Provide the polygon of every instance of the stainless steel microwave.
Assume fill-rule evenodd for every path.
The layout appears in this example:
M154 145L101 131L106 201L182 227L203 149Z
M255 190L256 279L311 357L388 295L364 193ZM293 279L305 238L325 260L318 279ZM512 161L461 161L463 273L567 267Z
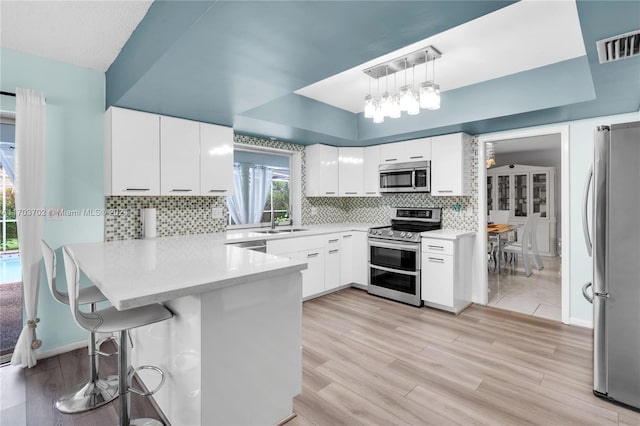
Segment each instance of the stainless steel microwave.
M430 161L422 161L418 162L413 162L389 164L384 164L379 166L379 189L381 193L388 192L430 192L431 180L430 165Z

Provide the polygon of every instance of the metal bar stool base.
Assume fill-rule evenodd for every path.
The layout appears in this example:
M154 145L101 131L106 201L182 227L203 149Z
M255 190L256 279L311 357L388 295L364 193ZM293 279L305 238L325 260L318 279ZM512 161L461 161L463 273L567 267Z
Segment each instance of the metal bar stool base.
M72 414L82 412L94 409L106 404L118 397L118 377L114 375L99 379L94 382L88 382L77 386L57 400L56 407L61 413Z

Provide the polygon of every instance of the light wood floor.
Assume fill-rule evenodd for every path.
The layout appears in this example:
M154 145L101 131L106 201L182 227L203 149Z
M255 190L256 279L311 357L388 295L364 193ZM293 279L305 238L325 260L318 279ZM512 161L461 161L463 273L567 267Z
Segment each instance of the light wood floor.
M92 411L72 415L62 414L55 409L55 402L60 395L77 384L88 380L88 359L86 347L38 361L36 367L24 369L8 365L0 368L0 426L20 426L24 425L43 426L88 426L117 425L119 409L117 400ZM132 394L131 401L131 409L132 417L147 417L159 419L160 417L147 398ZM100 357L100 373L104 376L117 373L117 357ZM111 342L107 342L101 348L108 352L114 351L115 347Z
M356 289L348 289L303 303L303 393L294 400L295 417L288 425L321 425L464 424L513 425L517 424L578 425L640 424L640 414L596 398L592 393L592 344L591 331L525 315L473 305L458 316L426 308L415 308L372 296Z
M426 308L417 308L375 297L359 290L348 289L303 303L303 393L294 399L294 410L299 415L286 425L325 425L464 424L516 425L527 424L556 425L640 425L640 414L597 399L591 392L592 376L591 331L533 317L490 308L472 306L458 316ZM0 425L116 425L117 407L113 405L75 416L62 415L56 412L53 403L61 391L84 378L87 372L85 350L79 350L41 361L36 368L27 370L0 367ZM144 398L134 396L133 416L158 417ZM115 363L103 361L104 373L115 371Z

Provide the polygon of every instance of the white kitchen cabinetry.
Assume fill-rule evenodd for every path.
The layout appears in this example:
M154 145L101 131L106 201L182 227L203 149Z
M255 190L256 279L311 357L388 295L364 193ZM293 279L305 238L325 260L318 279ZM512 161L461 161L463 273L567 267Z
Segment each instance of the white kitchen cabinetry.
M273 240L267 241L267 253L303 261L308 262L308 268L302 271L303 281L302 297L307 298L325 292L325 255L326 247L325 236L311 236L309 237L292 238Z
M471 303L471 273L473 233L453 240L422 237L421 282L421 294L425 305L452 312L457 314Z
M364 196L370 197L373 196L380 196L379 187L379 177L380 153L380 145L375 145L364 148Z
M342 253L341 244L342 236L339 234L331 234L326 237L325 252L325 276L324 291L333 290L341 285L341 261Z
M472 155L471 146L471 137L464 133L455 133L431 138L431 196L462 196L471 195L471 177L472 173L471 166Z
M341 241L340 275L340 280L339 285L348 285L354 282L354 255L353 250L354 232L347 232L340 235Z
M352 231L347 234L352 235L352 274L353 274L351 283L359 288L366 289L368 286L368 269L369 271L368 262L368 242L367 231Z
M306 195L310 197L337 196L339 191L338 182L339 165L338 164L338 149L335 147L319 144L310 145L305 148L306 186Z
M201 195L233 195L233 128L204 123L200 123L200 185Z
M104 171L105 179L105 195L160 195L160 147L159 143L160 119L158 115L120 108L112 107L107 110L105 117Z
M198 122L163 116L160 119L161 195L200 195L200 128Z
M552 167L543 167L523 165L508 165L489 169L487 173L487 213L491 210L509 210L510 224L522 225L516 232L522 232L527 221L532 213L541 213L536 232L537 243L540 254L547 256L556 256L557 230L555 181L556 169Z
M431 138L422 138L418 139L404 141L380 145L380 164L388 164L408 162L419 161L426 161L431 160L432 156Z
M354 147L338 148L339 168L338 174L339 186L339 196L364 196L364 148Z

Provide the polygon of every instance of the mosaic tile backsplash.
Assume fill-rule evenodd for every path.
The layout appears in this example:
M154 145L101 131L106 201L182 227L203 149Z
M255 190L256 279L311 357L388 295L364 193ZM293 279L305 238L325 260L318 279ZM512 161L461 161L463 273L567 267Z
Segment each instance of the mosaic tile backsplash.
M140 210L144 208L155 208L157 212L157 237L189 234L221 232L226 230L228 212L226 204L226 197L205 196L201 197L175 196L107 196L105 200L105 209L110 212L117 212L117 215L106 215L105 220L105 241L129 239L139 239L142 235L142 226L140 214ZM219 207L223 209L224 219L212 219L212 207Z
M423 193L401 194L386 194L380 197L355 197L351 198L329 197L304 197L306 182L304 146L275 140L271 140L241 135L234 135L235 143L268 147L292 151L301 152L302 158L302 225L354 222L387 224L393 215L393 207L443 207L443 228L468 230L475 231L477 227L478 204L477 157L478 142L474 139L471 145L471 196L459 197L435 197ZM226 230L228 214L225 197L138 197L110 196L105 198L105 208L109 211L121 211L127 214L105 217L105 240L128 239L141 238L142 228L140 217L140 208L157 208L158 236L220 232ZM211 207L222 207L225 219L212 220L211 215ZM311 215L312 208L317 208L317 214ZM460 205L460 213L455 210L455 205Z

